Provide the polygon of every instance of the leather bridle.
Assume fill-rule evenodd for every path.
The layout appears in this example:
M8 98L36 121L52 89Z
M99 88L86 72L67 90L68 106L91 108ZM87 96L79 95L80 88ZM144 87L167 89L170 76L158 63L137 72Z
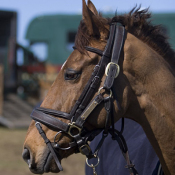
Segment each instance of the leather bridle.
M40 107L33 110L31 118L36 121L36 126L38 130L51 152L59 169L59 170L63 170L61 165L59 161L59 155L56 149L66 150L75 147L77 152L81 152L83 154L87 156L87 164L93 168L94 173L95 175L95 165L89 165L88 163L88 159L94 158L98 158L98 152L102 145L104 140L109 132L112 136L112 139L117 141L123 154L125 158L127 163L127 167L131 175L135 175L138 174L130 160L126 143L122 133L124 126L124 119L122 119L122 127L120 132L114 129L114 117L112 112L113 102L114 99L118 102L116 99L115 94L113 87L114 80L118 76L119 72L119 68L118 63L121 52L124 44L125 38L125 27L118 23L112 23L110 27L109 39L108 40L104 51L94 48L88 46L84 48L88 51L96 53L102 56L99 62L95 67L93 72L82 93L69 114L64 112ZM105 128L103 129L96 129L92 131L88 131L84 126L85 122L93 110L101 103L104 103L105 109L107 114ZM72 137L74 141L70 143L68 148L61 148L56 140L58 133L65 133ZM51 129L58 132L55 138L53 143L51 143L45 134L40 123L45 125ZM94 153L93 154L89 145L87 141L92 141L96 135L97 135L103 130L102 138L99 143ZM103 87L99 87L104 73L106 74L106 78ZM55 117L63 118L70 121L68 124ZM97 91L98 89L98 94L92 99ZM104 93L110 94L106 97ZM121 107L118 105L119 109Z

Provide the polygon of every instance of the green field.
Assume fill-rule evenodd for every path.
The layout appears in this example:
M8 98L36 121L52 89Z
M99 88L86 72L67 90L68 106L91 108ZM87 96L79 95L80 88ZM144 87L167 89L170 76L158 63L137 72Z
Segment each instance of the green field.
M11 130L1 127L0 128L0 175L32 175L32 174L28 168L27 164L23 161L22 156L21 158L23 144L27 130ZM84 173L85 157L79 154L75 154L64 160L63 159L62 164L64 171L58 174L61 175L83 175ZM47 175L53 175L55 174L50 173L47 173Z

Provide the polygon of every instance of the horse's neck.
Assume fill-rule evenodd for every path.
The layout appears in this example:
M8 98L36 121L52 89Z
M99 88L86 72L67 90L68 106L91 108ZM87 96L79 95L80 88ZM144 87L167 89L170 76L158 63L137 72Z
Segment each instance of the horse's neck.
M127 50L126 60L124 60L124 64L130 64L129 71L127 66L126 74L129 80L131 87L135 93L139 108L141 108L137 110L143 111L139 113L135 112L134 116L130 116L141 124L147 136L152 144L160 159L165 171L168 171L164 174L175 174L175 79L173 71L169 64L158 54L138 39L131 35L132 36L128 36L128 43L126 40Z

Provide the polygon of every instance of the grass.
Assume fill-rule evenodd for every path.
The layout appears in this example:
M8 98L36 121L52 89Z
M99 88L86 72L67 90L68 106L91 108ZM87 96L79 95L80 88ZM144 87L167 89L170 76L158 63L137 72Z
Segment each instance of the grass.
M2 127L0 127L0 174L3 175L33 175L28 168L27 164L23 161L22 156L22 150L23 144L27 130L22 130L18 129L14 130L10 130ZM63 172L60 172L59 175L82 175L86 173L84 173L85 157L80 154L75 154L64 160L62 162L63 170L64 168ZM46 175L53 175L55 174L49 173L45 174Z

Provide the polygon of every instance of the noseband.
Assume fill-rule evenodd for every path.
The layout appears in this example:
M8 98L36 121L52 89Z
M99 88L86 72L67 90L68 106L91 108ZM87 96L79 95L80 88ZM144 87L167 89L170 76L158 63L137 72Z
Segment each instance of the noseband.
M52 109L48 109L40 107L33 110L31 118L36 121L36 126L38 130L51 152L59 169L62 170L62 167L59 161L59 154L57 153L57 149L66 150L76 147L76 152L80 152L87 157L86 161L89 166L93 168L94 175L96 173L95 168L96 165L89 165L88 160L92 158L97 158L99 163L98 152L102 145L104 140L109 132L112 136L112 139L117 141L123 154L125 158L127 163L127 167L131 175L135 175L138 174L130 160L126 143L124 138L122 134L124 123L124 119L122 119L122 127L120 132L114 129L114 117L112 112L113 102L114 99L118 102L116 99L115 92L113 89L113 84L115 79L119 73L119 67L118 63L122 48L124 44L125 38L125 28L118 23L113 23L110 27L110 31L109 38L105 47L104 51L94 48L88 46L84 48L88 51L96 53L102 56L99 62L95 67L93 72L82 93L69 114L61 111L57 111ZM104 103L105 109L107 114L106 118L105 129L96 129L92 131L88 131L84 126L85 122L94 109L101 103ZM61 133L65 133L73 138L73 142L69 143L69 147L63 149L57 142L57 135ZM44 124L51 129L59 132L56 134L53 144L49 141L44 132L40 123ZM103 130L102 138L99 143L94 153L92 153L91 149L87 141L92 141L96 135L97 135ZM103 87L99 87L104 73L106 74L106 78ZM63 122L55 117L63 118L71 122L67 123L69 124ZM94 95L98 90L98 93L93 100ZM104 96L107 92L108 96Z

